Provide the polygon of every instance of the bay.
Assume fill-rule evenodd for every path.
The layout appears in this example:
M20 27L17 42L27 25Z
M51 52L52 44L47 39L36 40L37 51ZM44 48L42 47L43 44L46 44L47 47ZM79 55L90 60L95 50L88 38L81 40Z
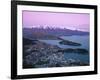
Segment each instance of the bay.
M71 48L75 49L76 48L82 48L88 50L88 52L89 52L89 35L81 36L73 35L75 36L62 36L59 38L63 38L62 39L71 41L76 42L81 44L81 46L77 46L65 45L60 44L58 43L62 40L39 40L46 43L48 44L55 45L57 45L59 47L64 49ZM84 55L84 54L70 53L64 53L64 57L67 61L67 59L71 59L79 61L86 63L89 63L89 54L90 53L88 53Z

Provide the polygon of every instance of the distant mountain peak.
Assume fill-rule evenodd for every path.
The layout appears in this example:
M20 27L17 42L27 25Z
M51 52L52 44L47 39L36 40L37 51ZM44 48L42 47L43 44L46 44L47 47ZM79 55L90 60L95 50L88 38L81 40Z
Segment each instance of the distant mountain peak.
M48 38L46 39L50 38L57 39L57 37L64 36L78 35L89 35L89 32L80 31L76 29L77 30L72 30L64 28L48 28L50 27L44 28L39 28L33 27L35 28L23 28L23 33L24 37L37 38Z

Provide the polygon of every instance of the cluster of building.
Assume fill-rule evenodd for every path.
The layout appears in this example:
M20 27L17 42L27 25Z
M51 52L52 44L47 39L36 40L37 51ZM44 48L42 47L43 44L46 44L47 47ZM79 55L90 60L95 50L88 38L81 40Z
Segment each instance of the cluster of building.
M76 65L80 65L81 64L80 61L78 61L71 59L66 60L64 57L64 52L58 52L58 50L62 49L57 46L55 46L43 43L43 42L38 41L36 45L31 45L26 47L28 47L24 52L24 54L28 54L24 57L24 64L30 65L36 67L34 68L39 68L54 67L59 67L70 66L73 65L71 66Z

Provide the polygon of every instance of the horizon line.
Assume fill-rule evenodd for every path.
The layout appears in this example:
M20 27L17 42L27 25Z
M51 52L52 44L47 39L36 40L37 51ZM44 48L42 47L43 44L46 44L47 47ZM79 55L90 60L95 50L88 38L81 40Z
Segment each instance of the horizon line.
M46 28L51 29L68 29L73 31L77 31L86 32L90 32L88 31L77 29L72 29L64 27L60 28L62 27L58 28L60 27L24 27L22 28L34 29L34 28L39 29L48 29Z

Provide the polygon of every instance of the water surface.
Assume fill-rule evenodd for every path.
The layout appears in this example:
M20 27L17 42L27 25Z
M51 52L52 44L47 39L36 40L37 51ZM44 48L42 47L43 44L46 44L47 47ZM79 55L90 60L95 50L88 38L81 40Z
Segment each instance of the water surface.
M65 45L60 44L58 43L62 40L39 40L46 43L48 44L55 45L56 45L61 48L67 49L68 48L75 48L73 49L77 48L81 48L85 49L89 51L89 36L88 35L86 36L63 36L59 37L62 38L62 39L71 41L76 42L81 44L81 46L77 46ZM64 53L65 56L63 57L66 59L70 59L77 60L87 63L89 63L89 53L85 54L73 53Z

